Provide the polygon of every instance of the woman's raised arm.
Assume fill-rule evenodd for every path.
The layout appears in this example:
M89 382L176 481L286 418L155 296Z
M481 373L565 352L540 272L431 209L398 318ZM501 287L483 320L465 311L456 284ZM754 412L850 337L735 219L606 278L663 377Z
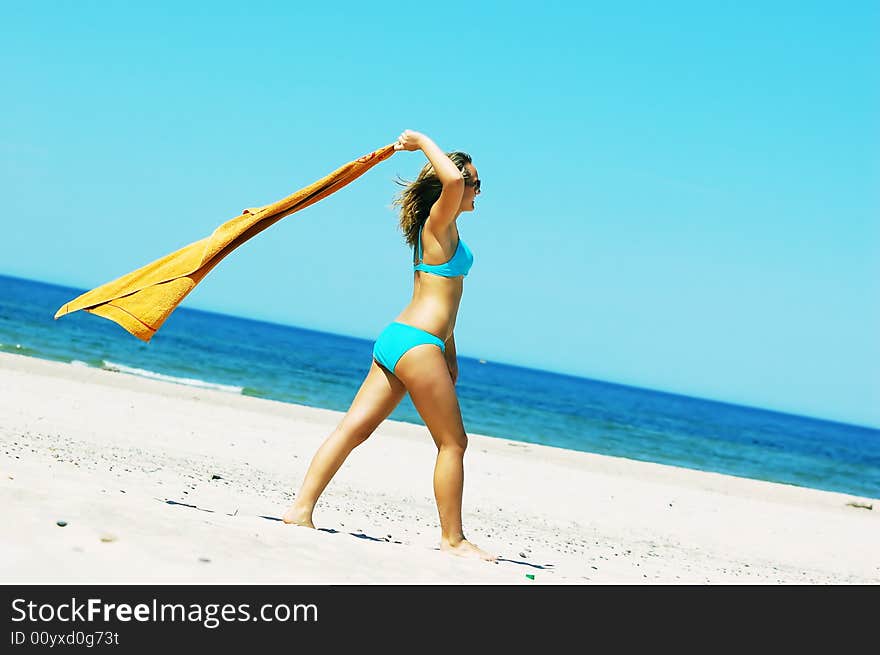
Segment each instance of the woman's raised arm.
M429 218L435 229L444 229L457 217L464 192L464 179L462 173L451 159L429 138L423 134L409 130L405 130L398 139L395 149L415 150L420 148L432 164L435 173L443 186L439 197L431 208Z
M431 163L438 178L444 186L451 185L463 184L463 175L457 167L441 149L428 137L421 133L410 130L405 130L398 139L395 150L405 150L412 151L421 149Z

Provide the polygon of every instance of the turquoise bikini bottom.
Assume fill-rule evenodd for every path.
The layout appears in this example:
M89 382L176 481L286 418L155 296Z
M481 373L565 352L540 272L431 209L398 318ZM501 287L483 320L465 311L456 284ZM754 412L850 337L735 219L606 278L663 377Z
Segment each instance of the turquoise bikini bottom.
M381 365L393 373L396 365L399 360L407 351L416 346L424 344L435 344L445 355L445 343L438 337L419 328L399 322L392 322L381 332L374 345L373 352L373 358Z

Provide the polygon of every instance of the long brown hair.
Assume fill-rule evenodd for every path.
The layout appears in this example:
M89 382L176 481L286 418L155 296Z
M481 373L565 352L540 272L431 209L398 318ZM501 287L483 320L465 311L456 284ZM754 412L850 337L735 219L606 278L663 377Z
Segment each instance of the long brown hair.
M408 182L400 178L394 182L405 188L393 199L392 206L400 206L399 226L409 247L415 247L418 236L418 232L427 220L431 208L440 196L442 189L442 184L435 172L432 164L428 162L421 170L415 181ZM465 165L472 162L470 155L460 151L445 153L459 170L467 177Z

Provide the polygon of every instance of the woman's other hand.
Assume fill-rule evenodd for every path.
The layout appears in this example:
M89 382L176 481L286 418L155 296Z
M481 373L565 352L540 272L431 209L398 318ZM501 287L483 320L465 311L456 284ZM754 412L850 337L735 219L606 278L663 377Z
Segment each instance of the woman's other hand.
M453 384L456 384L458 377L458 366L457 361L455 359L447 361L448 368Z
M410 130L406 130L402 132L394 146L394 150L397 151L401 150L414 151L420 149L422 134L418 132Z

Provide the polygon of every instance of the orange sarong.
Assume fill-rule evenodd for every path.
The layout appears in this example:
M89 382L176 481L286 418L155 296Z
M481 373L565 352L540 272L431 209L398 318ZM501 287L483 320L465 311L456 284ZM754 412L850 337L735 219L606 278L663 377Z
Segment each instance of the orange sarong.
M243 243L281 219L319 201L345 186L394 153L394 144L390 144L343 166L321 179L283 199L264 207L244 209L242 214L221 225L208 237L185 247L115 280L85 293L62 306L55 315L55 319L75 311L83 310L114 321L139 339L148 342L183 299L223 258Z

